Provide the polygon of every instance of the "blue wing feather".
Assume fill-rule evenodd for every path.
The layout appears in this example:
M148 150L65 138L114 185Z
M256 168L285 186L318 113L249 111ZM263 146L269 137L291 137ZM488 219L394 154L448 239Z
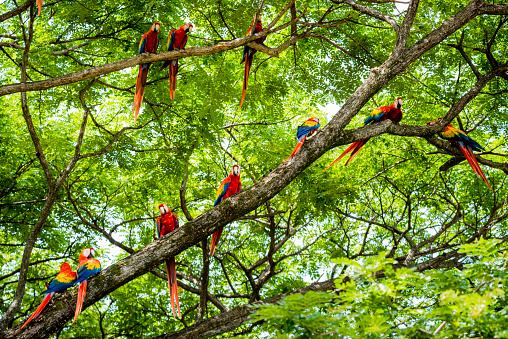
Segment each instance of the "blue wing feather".
M147 38L144 38L141 43L139 51L139 55L140 54L144 53L145 49L145 45L146 45Z
M171 38L170 43L168 47L168 51L172 51L174 48L174 44L176 33L175 35L176 31L173 31L172 35L171 33Z
M225 195L230 184L230 182L228 182L223 185L223 186L219 187L218 195L214 203L214 207L219 203L221 202L224 196ZM219 192L221 188L222 187L222 190L219 194Z
M156 222L157 237L159 238L161 237L160 232L160 217L157 217Z
M319 129L320 125L318 124L311 126L298 126L297 131L297 139L300 140L305 136L309 134L311 131Z

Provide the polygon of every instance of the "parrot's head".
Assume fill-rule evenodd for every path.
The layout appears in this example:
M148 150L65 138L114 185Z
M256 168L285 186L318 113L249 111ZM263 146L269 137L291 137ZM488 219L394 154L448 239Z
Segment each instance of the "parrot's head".
M161 215L164 215L169 212L169 209L166 204L163 203L159 205L159 209L161 213Z
M308 120L311 121L318 123L316 124L319 124L319 119L315 117L313 117Z
M87 248L83 250L80 256L80 262L82 258L87 259L92 259L94 257L95 253L94 249L92 248Z
M152 26L152 31L157 32L159 32L160 28L160 23L158 22L154 22Z
M398 97L394 103L394 107L397 107L395 108L400 109L402 106L402 98L399 97L399 99Z
M71 266L67 263L66 262L61 265L60 270L62 272L70 272L71 270Z
M194 26L190 23L186 23L186 24L182 26L185 32L188 33L192 32L192 30Z
M255 13L257 14L254 14L253 20L253 24L256 24L257 22L261 22L261 17L259 13Z
M240 173L240 169L239 165L234 165L232 169L232 173L234 176L238 176Z

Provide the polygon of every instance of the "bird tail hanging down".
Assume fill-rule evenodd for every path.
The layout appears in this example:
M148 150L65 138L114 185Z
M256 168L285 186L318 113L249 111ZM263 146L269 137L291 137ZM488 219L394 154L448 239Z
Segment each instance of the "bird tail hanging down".
M40 16L42 4L43 4L43 0L37 0L38 10L38 16Z
M135 92L133 109L134 115L134 124L136 123L139 112L143 99L147 78L148 70L151 64L142 64L139 69L136 84Z
M283 161L285 162L292 158L298 153L306 139L306 135L300 139L295 147L295 148L288 158Z
M169 82L170 98L174 101L174 97L176 88L176 84L178 68L178 60L172 60L169 67Z
M174 317L176 318L175 305L175 300L177 305L178 313L178 317L181 318L180 308L178 294L177 280L176 275L176 271L175 258L173 257L166 261L166 266L168 281L168 286L170 291L171 303Z
M220 228L220 229L213 233L211 241L210 250L210 256L213 256L215 250L217 246L223 230L223 228Z
M479 178L483 180L489 188L489 189L493 191L478 163L476 158L470 146L465 145L461 142L458 142L458 144L459 148L465 157L471 167L477 176Z
M74 323L81 312L84 299L85 299L87 288L87 280L85 280L79 284L79 287L77 301L74 319L73 318L73 323Z
M55 292L50 292L52 293L47 294L41 303L36 310L29 319L25 322L21 328L21 329L28 325L31 321L37 317L45 307L51 299L54 296Z
M240 105L239 110L241 110L242 105L244 101L247 87L249 74L253 59L253 56L249 56L249 51L245 56L245 61L244 76L243 87Z
M345 166L347 166L350 162L358 153L362 147L366 144L369 139L363 139L365 140L360 140L355 142L348 147L340 156L327 167L323 170L323 172L330 168L347 154L351 152L350 158L346 162Z

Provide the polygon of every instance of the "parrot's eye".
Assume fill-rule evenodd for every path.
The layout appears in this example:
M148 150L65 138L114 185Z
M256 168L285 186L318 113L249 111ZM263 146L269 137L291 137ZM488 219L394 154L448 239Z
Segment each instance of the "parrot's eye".
M87 257L90 255L90 249L85 249L83 252L84 256Z

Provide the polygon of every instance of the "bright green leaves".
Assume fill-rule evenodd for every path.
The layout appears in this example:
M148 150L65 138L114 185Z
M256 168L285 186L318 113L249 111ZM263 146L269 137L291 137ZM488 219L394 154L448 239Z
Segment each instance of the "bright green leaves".
M488 337L495 333L501 337L507 334L505 324L508 320L505 292L508 282L506 271L507 256L505 246L498 246L495 240L482 240L462 246L461 252L467 255L466 260L473 262L465 265L464 269L445 272L433 271L422 273L403 267L395 268L393 259L385 258L385 252L376 257L363 260L335 259L334 264L347 265L349 274L336 279L337 294L326 292L309 292L304 295L291 295L276 305L266 305L259 308L253 316L254 321L263 320L267 322L266 329L273 332L272 338L294 335L298 338L305 338L309 336L365 338L408 338L435 332L438 337L447 338L457 335ZM439 331L436 329L445 322Z

